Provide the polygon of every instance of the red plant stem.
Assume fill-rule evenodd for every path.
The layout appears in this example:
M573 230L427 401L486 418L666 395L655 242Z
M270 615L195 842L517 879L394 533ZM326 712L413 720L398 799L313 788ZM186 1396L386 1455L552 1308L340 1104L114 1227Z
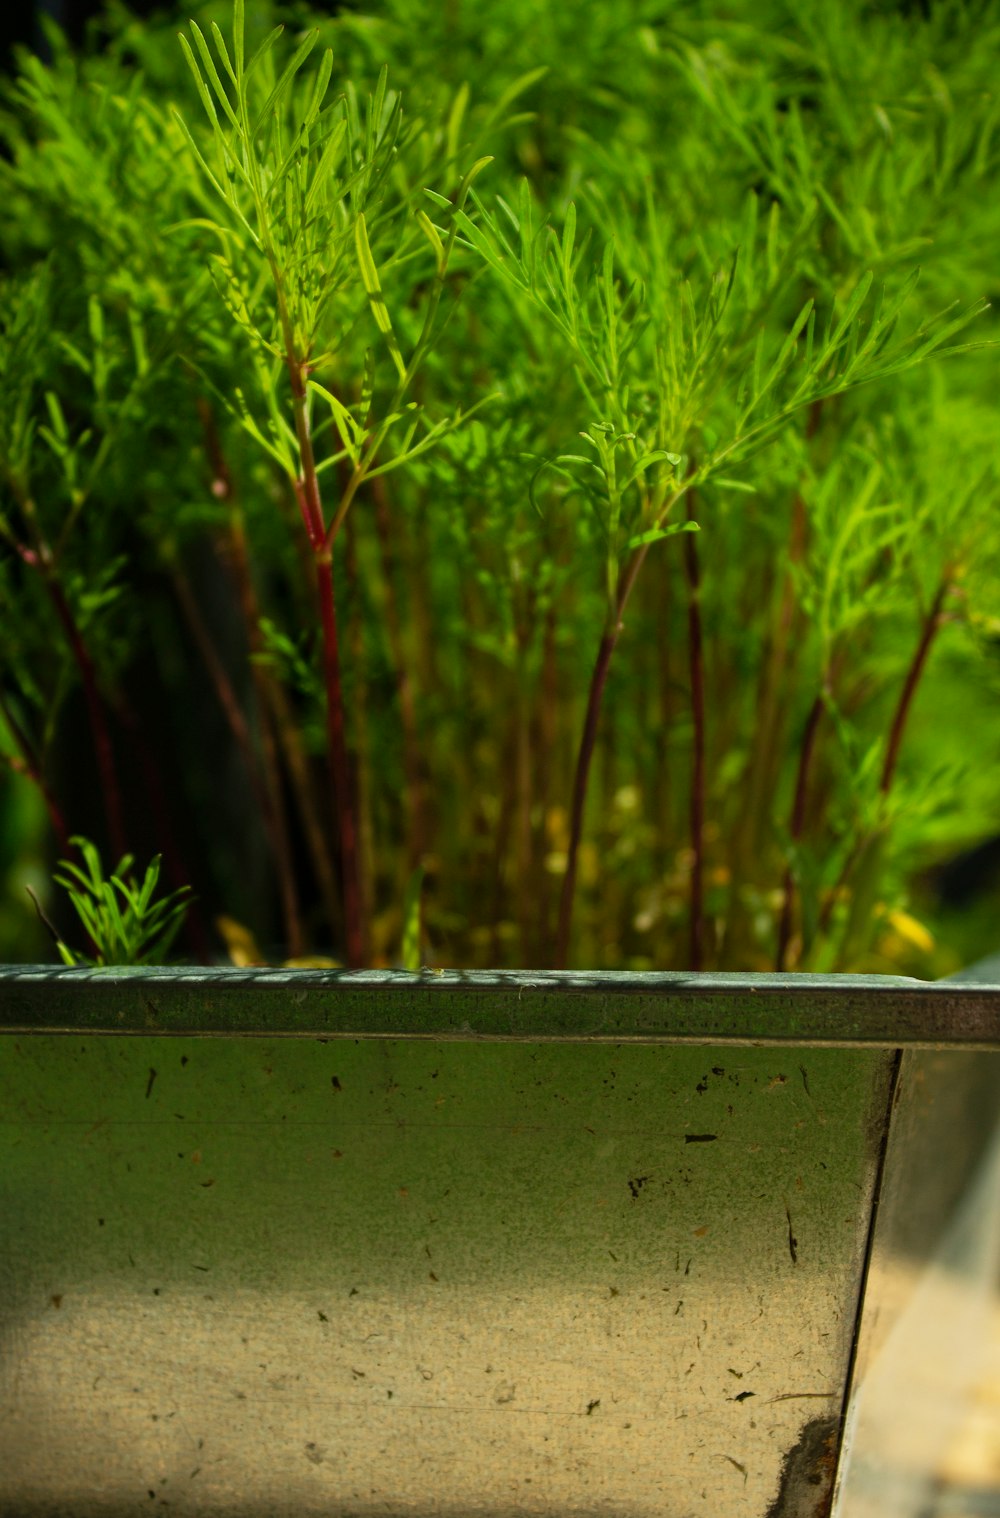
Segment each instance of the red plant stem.
M249 780L259 807L270 831L272 824L270 800L259 771L250 729L226 670L218 655L186 576L178 569L174 569L171 578L182 614L204 664L221 710L246 766Z
M632 555L620 580L615 608L600 642L591 678L583 729L578 750L571 803L570 832L565 873L563 877L554 961L554 969L566 969L568 958L577 872L577 864L590 771L594 752L604 692L614 651L624 628L622 617L650 546L647 542Z
M374 896L375 864L375 826L371 808L370 751L365 664L364 625L358 576L356 522L352 515L344 520L344 561L348 586L346 640L352 668L354 696L350 740L347 744L348 780L353 814L356 820L358 882L362 923L370 922Z
M535 764L534 770L535 800L539 821L533 841L532 887L529 898L536 916L536 936L532 964L543 965L549 937L550 901L546 888L545 861L550 791L549 782L554 760L557 735L558 691L559 686L556 638L557 626L555 603L552 599L546 612L543 637L539 699L536 707Z
M942 623L944 603L952 587L952 572L950 566L944 574L924 623L919 641L905 679L892 722L879 788L884 796L889 793L895 773L902 741L915 693L924 670L932 643Z
M554 968L565 969L567 964L577 869L577 862L590 769L595 745L602 702L612 657L621 632L620 624L603 634L591 678L583 732L580 741L572 795L570 834L565 873L563 877Z
M1 690L0 692L0 711L21 755L20 760L10 759L11 766L31 780L38 790L43 800L59 846L65 856L70 852L69 834L65 820L44 776L39 756L14 715Z
M224 470L214 476L229 498L229 535L224 554L234 575L250 657L250 671L253 681L267 781L276 797L276 808L287 837L287 823L284 819L275 738L275 729L313 862L329 932L337 932L340 914L331 856L310 779L310 767L287 695L264 662L264 640L261 634L261 612L253 583L241 510L235 498L219 445L215 445L215 453L208 456L218 458Z
M280 796L280 779L272 736L268 728L263 740L267 755L266 768L271 781L270 791L260 771L250 729L228 675L216 651L186 577L180 570L173 570L172 579L184 619L199 651L224 716L244 762L249 780L275 860L290 956L295 957L302 949L298 902L287 837L286 819L276 806L273 797ZM254 664L255 681L260 699L259 667ZM262 731L267 729L268 715L266 711L261 716Z
M330 773L339 827L347 961L349 968L361 968L365 959L364 934L362 917L356 820L351 803L348 758L347 754L331 547L325 547L316 553L316 570L323 638L323 657L324 679L327 696L327 729Z
M763 855L761 831L772 814L773 795L778 783L777 767L783 750L783 721L787 706L782 687L790 687L801 640L799 634L801 622L796 573L807 551L809 531L807 508L801 486L793 494L786 564L779 595L770 618L758 673L751 754L741 783L743 801L739 826L733 829L730 865L732 879L736 882L752 879L753 868ZM742 952L741 935L746 929L746 912L737 893L732 891L725 940L728 951ZM803 437L808 446L816 436L825 402L820 399L809 405ZM759 589L757 605L772 599L772 588L768 584L762 596Z
M703 893L706 768L705 757L705 691L700 568L695 533L684 534L684 563L688 589L689 670L693 727L693 758L689 816L691 853L689 967L692 971L703 967L705 930ZM688 521L693 520L694 492L689 492L687 502Z
M19 542L13 544L23 562L40 575L67 639L81 678L104 803L111 845L118 861L127 851L122 800L110 734L91 656L57 577L52 551L41 530L34 501L19 481L9 476L9 482L34 542L34 548Z
M347 963L350 968L360 968L365 963L365 938L360 876L357 820L350 783L337 622L332 550L325 523L310 424L307 387L307 366L298 355L279 270L272 261L285 344L285 359L291 387L300 460L300 474L295 483L296 494L314 560L323 639L323 664L327 711L328 757L334 809L338 824Z
M278 759L279 744L319 886L329 933L337 934L340 914L331 856L310 779L310 768L287 696L264 662L264 640L261 634L261 614L253 581L241 509L211 405L201 397L197 403L205 440L205 451L212 470L212 496L229 504L229 535L222 552L235 580L247 640L266 777L275 801L276 822L287 853L288 826L282 799ZM287 935L291 947L303 940L296 900L293 928ZM311 555L305 564L311 570Z
M204 397L198 397L196 404L204 435L207 456L212 469L211 493L217 500L230 501L233 494L233 482L216 424L214 413L210 404Z
M934 640L944 620L944 603L953 588L953 570L949 565L944 573L922 627L920 637L909 666L891 723L885 758L879 784L879 791L884 799L890 792L911 707ZM870 837L856 841L849 851L834 886L827 896L820 917L820 931L825 932L828 928L835 904L859 857L867 848Z
M815 742L824 708L823 694L818 694L814 700L808 714L800 746L790 829L792 844L797 844L803 835L808 788L809 773L815 748ZM785 970L794 914L795 876L790 859L784 875L782 909L779 927L775 967L778 972Z
M92 659L62 589L55 576L47 552L43 551L36 558L46 589L66 636L80 675L97 763L113 855L116 862L128 852L121 793L109 729Z
M515 838L515 865L518 883L517 902L522 967L531 968L532 950L531 938L534 927L534 909L529 890L532 861L532 828L531 824L533 755L530 701L523 661L519 661L517 676L518 684L515 706L516 742L515 771L516 783Z

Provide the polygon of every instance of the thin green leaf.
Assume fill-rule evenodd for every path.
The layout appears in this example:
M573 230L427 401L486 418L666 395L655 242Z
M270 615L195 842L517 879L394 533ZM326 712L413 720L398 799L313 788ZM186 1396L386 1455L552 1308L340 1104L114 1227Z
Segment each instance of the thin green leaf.
M417 223L434 250L437 275L442 278L446 272L447 260L444 244L437 229L423 210L419 210L416 214Z
M268 96L252 127L252 136L256 137L283 97L290 84L315 46L318 39L318 30L314 29L308 33L295 52Z
M197 23L192 19L190 26L203 66L220 104L232 124L240 131L240 122L218 73L208 45ZM223 43L222 50L226 65L232 75L232 71Z
M360 213L355 224L355 240L361 276L377 326L386 338L387 345L401 378L406 378L406 366L401 354L381 288L378 272L371 252L364 213Z
M626 546L629 551L645 545L683 533L701 531L698 522L686 521L681 523L672 523L652 528L635 535L629 539Z

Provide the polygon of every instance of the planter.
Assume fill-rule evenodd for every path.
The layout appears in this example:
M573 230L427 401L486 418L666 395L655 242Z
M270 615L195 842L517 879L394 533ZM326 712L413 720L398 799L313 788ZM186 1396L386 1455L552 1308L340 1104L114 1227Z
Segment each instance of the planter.
M856 1518L894 1479L879 1463L879 1359L949 1239L995 1128L1000 1050L1000 985L868 978L137 971L11 971L0 974L0 1217L0 1512L22 1518L288 1514L711 1518L812 1518L832 1510ZM932 1450L919 1447L893 1489L918 1494ZM973 1227L979 1268L989 1273L991 1241Z

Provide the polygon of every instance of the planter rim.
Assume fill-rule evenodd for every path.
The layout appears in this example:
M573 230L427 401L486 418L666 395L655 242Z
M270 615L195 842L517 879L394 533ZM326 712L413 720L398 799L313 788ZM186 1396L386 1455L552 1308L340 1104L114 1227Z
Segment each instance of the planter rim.
M86 1033L496 1040L767 1044L838 1047L1000 1049L1000 955L945 981L928 982L906 977L870 975L454 970L428 971L202 967L67 968L32 965L0 967L0 1033Z

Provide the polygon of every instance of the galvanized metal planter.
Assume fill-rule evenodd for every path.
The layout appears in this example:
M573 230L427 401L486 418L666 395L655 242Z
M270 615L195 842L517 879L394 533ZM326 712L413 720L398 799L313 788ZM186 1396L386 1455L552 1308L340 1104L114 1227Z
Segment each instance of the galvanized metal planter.
M3 1518L122 1518L129 1514L463 1518L768 1518L916 1514L932 1441L887 1454L879 1378L887 1349L911 1342L914 1303L949 1249L981 1277L996 1267L996 1206L988 1191L1000 1072L1000 984L793 977L13 970L0 973L0 1507Z

